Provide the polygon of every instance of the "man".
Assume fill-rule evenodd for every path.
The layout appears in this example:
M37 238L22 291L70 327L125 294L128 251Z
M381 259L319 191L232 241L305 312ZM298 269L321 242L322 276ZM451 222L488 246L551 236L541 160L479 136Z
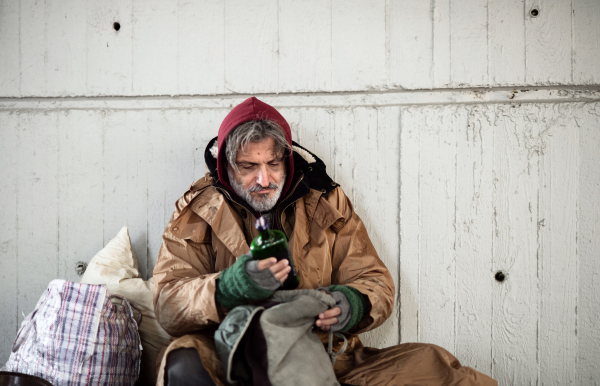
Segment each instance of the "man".
M286 260L267 259L257 262L248 255L250 241L258 234L254 226L256 218L264 216L274 228L285 232L300 282L299 288L320 288L335 298L337 306L316 316L315 327L326 342L328 330L341 331L347 336L348 344L345 354L338 357L334 370L339 382L354 385L400 384L427 379L430 384L437 379L439 384L490 379L464 366L438 346L420 344L402 345L380 350L363 347L357 335L381 325L393 311L395 289L391 276L379 258L360 219L342 190L326 173L324 163L316 156L292 141L289 125L277 110L253 97L236 106L223 121L217 136L208 145L204 155L210 173L194 184L176 203L176 209L163 235L163 243L154 271L156 317L167 332L176 337L164 350L158 382L170 385L225 385L222 365L216 353L213 333L230 309L240 305L265 299L281 286L292 270Z

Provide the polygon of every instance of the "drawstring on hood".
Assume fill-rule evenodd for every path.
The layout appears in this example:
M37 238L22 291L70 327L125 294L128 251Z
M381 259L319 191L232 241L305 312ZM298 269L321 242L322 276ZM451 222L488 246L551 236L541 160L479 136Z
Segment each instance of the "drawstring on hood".
M292 146L292 137L289 125L283 116L273 107L259 100L255 97L251 97L235 107L231 111L224 119L219 129L218 136L217 172L220 183L229 191L233 194L235 193L230 184L227 172L227 162L225 147L225 141L229 133L239 125L252 120L270 120L276 123L283 129L285 137L291 149ZM294 173L293 151L289 151L286 161L287 171L287 176L280 200L284 197L289 190L291 185Z

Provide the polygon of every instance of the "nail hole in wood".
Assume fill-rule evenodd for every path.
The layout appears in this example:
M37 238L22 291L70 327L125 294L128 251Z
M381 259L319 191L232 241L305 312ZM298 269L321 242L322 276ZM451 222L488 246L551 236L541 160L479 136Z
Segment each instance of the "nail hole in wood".
M117 31L119 31L121 27L119 22L114 22L113 24L113 28Z
M535 8L530 11L530 15L533 17L537 17L539 14L539 10Z
M499 282L503 282L506 278L505 274L501 271L497 271L495 275L495 280Z
M84 262L80 261L78 261L75 266L76 273L81 277L85 272L87 268L88 264Z

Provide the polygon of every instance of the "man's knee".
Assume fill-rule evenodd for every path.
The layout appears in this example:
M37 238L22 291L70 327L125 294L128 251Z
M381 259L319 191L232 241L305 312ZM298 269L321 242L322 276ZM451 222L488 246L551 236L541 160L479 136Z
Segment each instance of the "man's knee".
M215 384L207 371L203 365L198 352L193 348L182 348L171 351L168 355L165 371L165 386L215 386Z

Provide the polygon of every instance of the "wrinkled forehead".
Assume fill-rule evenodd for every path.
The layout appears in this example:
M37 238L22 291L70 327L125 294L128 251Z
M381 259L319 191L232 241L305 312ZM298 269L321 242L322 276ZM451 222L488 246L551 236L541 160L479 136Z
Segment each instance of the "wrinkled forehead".
M278 147L274 139L270 137L268 137L260 141L241 144L238 149L236 156L236 161L240 162L258 160L264 160L281 159L284 155L284 149Z

